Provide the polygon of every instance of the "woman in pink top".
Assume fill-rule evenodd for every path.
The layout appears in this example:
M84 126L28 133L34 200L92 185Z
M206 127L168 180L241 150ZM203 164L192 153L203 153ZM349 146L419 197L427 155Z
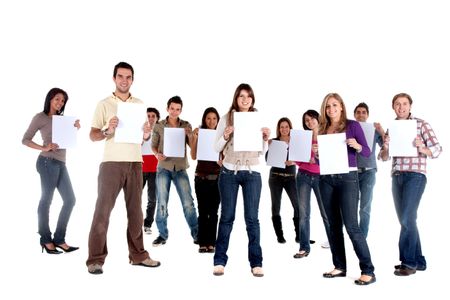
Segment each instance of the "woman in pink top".
M296 178L296 182L299 201L299 213L300 223L299 227L300 231L300 245L299 252L294 255L294 258L302 258L308 256L310 251L310 222L311 200L311 190L313 190L317 200L327 236L329 239L329 224L322 201L319 189L320 171L318 163L314 156L314 152L312 149L311 154L311 158L309 162L297 162L298 167L298 172ZM319 113L314 110L308 110L303 114L302 121L304 130L313 130L312 148L317 148L317 137L319 125L318 121L319 117Z

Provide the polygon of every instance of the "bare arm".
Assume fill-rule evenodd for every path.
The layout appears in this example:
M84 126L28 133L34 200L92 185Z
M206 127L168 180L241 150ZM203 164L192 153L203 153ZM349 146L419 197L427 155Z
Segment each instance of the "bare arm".
M198 134L199 130L197 127L192 133L191 149L190 153L193 160L196 160L197 158L197 154L198 138Z
M383 138L383 145L380 150L378 157L380 159L383 161L387 161L389 158L389 143L390 139L387 130Z
M110 119L107 129L102 131L101 129L93 127L91 127L90 135L89 135L91 140L94 141L100 141L104 139L113 135L118 125L119 120L118 120L117 116L115 116Z
M25 145L33 149L36 149L42 151L47 152L58 149L59 146L55 143L50 143L47 145L42 145L42 146L32 141L29 141L25 143Z

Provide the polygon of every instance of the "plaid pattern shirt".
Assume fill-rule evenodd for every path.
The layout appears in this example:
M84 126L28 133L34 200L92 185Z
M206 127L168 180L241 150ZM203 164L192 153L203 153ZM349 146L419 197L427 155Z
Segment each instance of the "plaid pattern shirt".
M434 132L429 123L421 119L410 116L409 119L417 121L417 134L422 140L424 144L431 152L431 158L437 158L440 154L442 152L442 148L438 141ZM426 165L427 155L418 152L418 157L393 157L392 166L392 173L397 171L404 172L416 172L426 174Z

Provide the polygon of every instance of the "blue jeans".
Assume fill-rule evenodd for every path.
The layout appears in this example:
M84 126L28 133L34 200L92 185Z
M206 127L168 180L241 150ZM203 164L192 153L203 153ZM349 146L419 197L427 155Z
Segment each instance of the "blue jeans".
M347 270L345 248L343 230L343 225L345 225L346 230L353 245L353 248L359 260L359 264L362 275L374 276L374 267L372 263L369 249L365 238L360 229L358 222L358 174L356 170L345 174L323 175L320 179L320 191L328 220L330 225L330 237L329 241L335 268L345 271Z
M36 168L40 176L42 193L38 208L38 231L40 235L40 245L53 242L57 245L64 244L67 226L71 213L76 201L69 175L65 163L61 161L50 158L39 156L36 163ZM53 239L49 224L49 212L55 189L57 189L61 196L63 203L58 219L56 228Z
M159 231L159 235L167 241L169 233L167 226L169 193L170 191L171 181L173 181L181 201L185 218L189 226L192 238L197 242L198 228L198 224L197 215L192 195L191 188L188 176L186 170L172 171L159 167L157 169L156 181L157 199L158 199L156 221L157 227Z
M297 173L296 180L299 203L300 225L300 251L304 250L309 253L310 251L310 224L311 202L311 190L313 190L318 204L319 209L323 222L327 237L329 240L329 223L322 200L319 188L320 176L307 174L300 171Z
M427 182L427 178L424 174L415 172L395 172L392 177L392 190L396 212L401 228L399 242L400 262L405 266L409 268L426 267L426 262L425 258L422 254L421 245L419 234L416 221L419 204Z
M214 257L214 265L226 265L228 258L226 253L228 249L230 236L235 218L235 214L239 185L242 189L244 205L244 215L248 239L248 257L251 267L262 267L262 250L260 244L260 226L258 216L260 197L262 185L260 172L238 171L236 174L232 171L222 167L219 177L219 189L221 197L221 213L216 244L216 249Z
M358 173L359 183L360 200L359 219L359 225L365 237L367 238L369 229L371 206L373 195L373 189L376 182L376 176L377 168L366 170Z

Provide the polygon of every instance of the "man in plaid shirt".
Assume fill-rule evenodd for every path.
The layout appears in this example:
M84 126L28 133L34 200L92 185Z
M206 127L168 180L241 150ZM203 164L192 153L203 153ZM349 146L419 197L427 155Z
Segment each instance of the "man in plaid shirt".
M427 158L437 158L443 150L439 143L432 128L426 121L411 116L412 97L405 93L401 93L394 96L392 102L392 106L397 116L396 120L417 120L417 136L414 141L414 144L417 148L417 156L413 157L393 157L392 162L392 190L396 212L401 226L399 245L400 258L401 264L395 266L394 274L398 276L408 276L417 272L415 270L424 271L427 267L425 258L422 253L420 239L416 221L419 204L427 182L426 173L426 162ZM389 138L386 134L379 156L383 161L390 159L389 152Z

